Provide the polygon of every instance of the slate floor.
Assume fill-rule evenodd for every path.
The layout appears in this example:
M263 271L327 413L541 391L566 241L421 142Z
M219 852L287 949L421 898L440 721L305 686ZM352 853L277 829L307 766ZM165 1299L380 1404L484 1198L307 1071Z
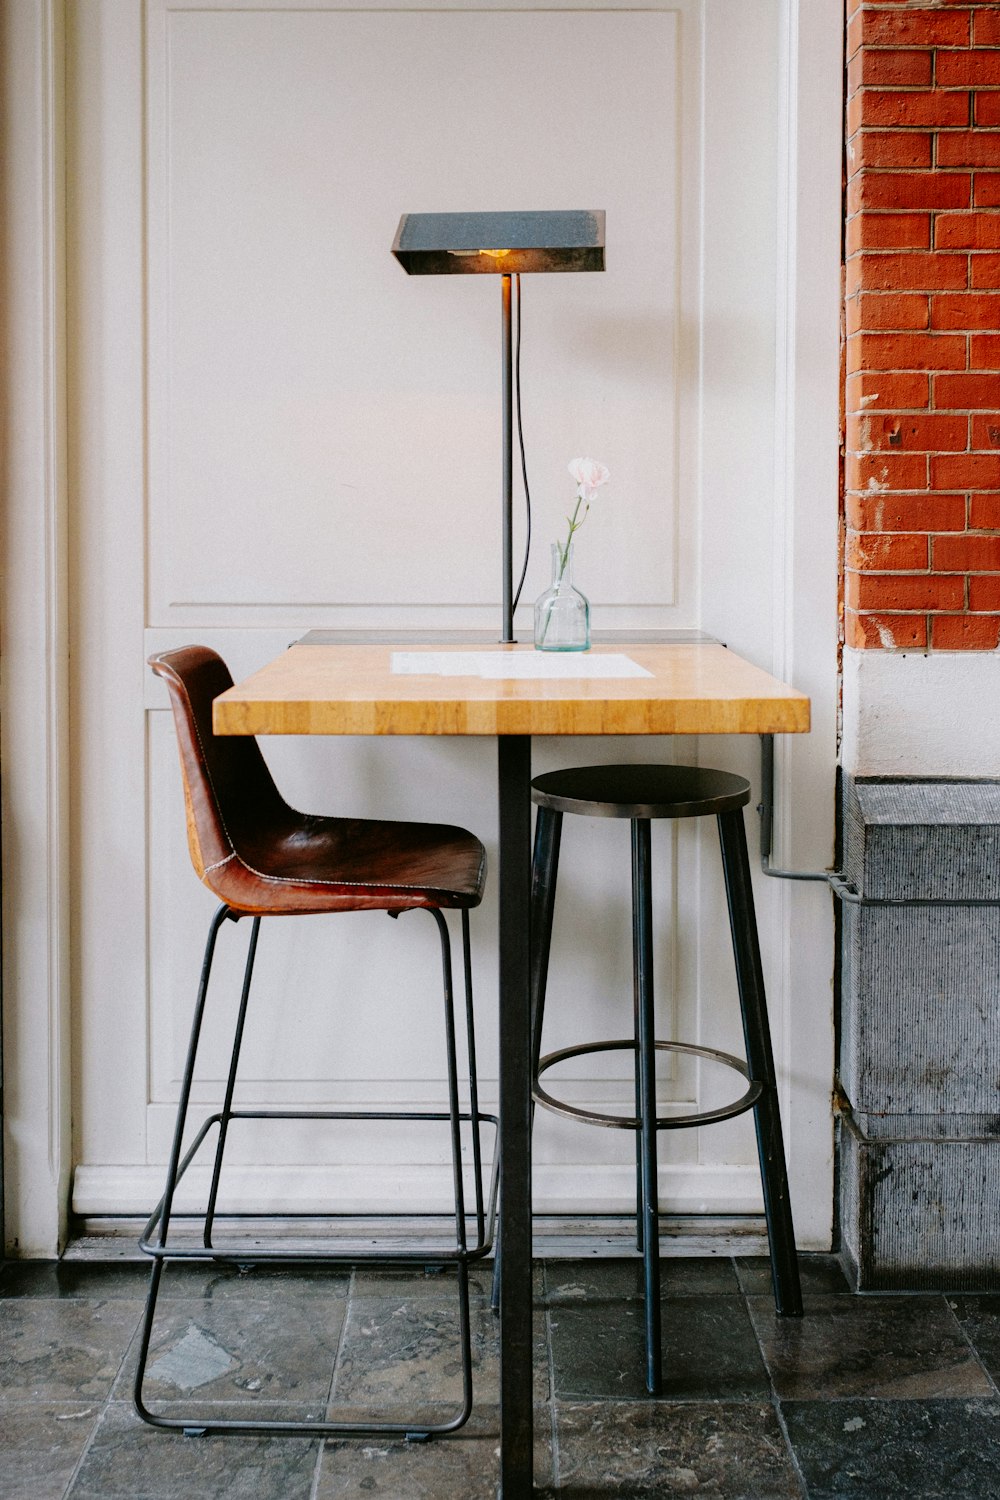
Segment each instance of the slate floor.
M536 1483L540 1493L568 1500L702 1496L728 1500L892 1500L1000 1500L1000 1295L855 1296L833 1257L803 1257L806 1316L801 1322L775 1318L766 1261L723 1257L664 1261L663 1314L666 1384L662 1400L649 1400L642 1386L642 1314L636 1261L541 1261L536 1268ZM368 1438L350 1440L190 1438L149 1429L132 1412L130 1382L147 1272L143 1264L10 1263L0 1271L0 1494L7 1500L334 1500L494 1500L497 1471L497 1328L488 1307L488 1267L475 1275L476 1411L461 1436L420 1445ZM289 1414L399 1412L401 1402L440 1417L459 1392L452 1285L449 1275L232 1271L192 1266L168 1271L151 1354L147 1401L162 1411Z

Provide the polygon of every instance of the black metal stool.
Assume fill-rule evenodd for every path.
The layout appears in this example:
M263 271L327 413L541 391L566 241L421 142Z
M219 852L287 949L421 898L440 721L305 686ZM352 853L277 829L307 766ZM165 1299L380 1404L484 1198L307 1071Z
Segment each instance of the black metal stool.
M750 785L743 777L695 767L638 764L585 767L547 773L532 781L532 798L537 806L531 894L532 1099L554 1112L601 1126L637 1132L637 1242L644 1255L647 1390L658 1395L661 1377L657 1171L657 1130L706 1125L754 1110L775 1300L779 1315L801 1316L802 1305L772 1053L742 809L750 800ZM582 1044L541 1056L540 1049L562 822L564 813L631 820L634 1005L633 1039ZM716 1049L656 1039L654 1031L651 857L651 819L717 817L745 1041L746 1061ZM629 1050L635 1055L635 1117L624 1117L580 1109L557 1099L541 1086L540 1075L557 1063L586 1053ZM659 1117L656 1106L655 1053L659 1050L708 1058L738 1071L749 1082L746 1091L733 1104L686 1116Z

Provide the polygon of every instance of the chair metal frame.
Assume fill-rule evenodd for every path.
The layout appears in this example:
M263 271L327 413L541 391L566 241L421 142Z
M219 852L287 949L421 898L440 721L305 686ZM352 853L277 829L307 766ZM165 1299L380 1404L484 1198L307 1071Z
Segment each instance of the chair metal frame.
M441 947L448 1081L448 1111L404 1111L236 1109L233 1103L261 919L254 914L222 1108L206 1117L183 1156L182 1149L217 937L225 921L238 922L244 914L223 903L215 912L207 938L183 1076L164 1192L141 1233L140 1248L153 1259L133 1392L137 1413L150 1425L194 1437L210 1433L332 1435L394 1434L418 1441L455 1432L467 1421L472 1409L472 1364L469 1265L491 1251L496 1215L498 1156L495 1150L488 1192L484 1193L481 1130L488 1123L497 1128L497 1117L479 1110L468 910L461 909L469 1083L469 1110L460 1109L451 946L448 925L440 908L425 907L437 924ZM462 1366L462 1406L450 1419L441 1422L364 1420L344 1421L218 1419L212 1415L169 1416L150 1411L142 1397L162 1275L167 1261L205 1261L249 1267L259 1264L368 1265L415 1264L427 1267L456 1266ZM236 1120L319 1120L449 1122L454 1196L454 1245L430 1244L359 1252L330 1249L249 1248L245 1242L215 1243L219 1188L230 1125ZM176 1189L213 1128L219 1129L205 1214L174 1211ZM461 1140L463 1125L471 1126L475 1204L471 1216L466 1209ZM202 1245L169 1244L170 1223L178 1219L203 1220ZM279 1217L241 1213L226 1218ZM473 1219L476 1231L470 1242L467 1221Z

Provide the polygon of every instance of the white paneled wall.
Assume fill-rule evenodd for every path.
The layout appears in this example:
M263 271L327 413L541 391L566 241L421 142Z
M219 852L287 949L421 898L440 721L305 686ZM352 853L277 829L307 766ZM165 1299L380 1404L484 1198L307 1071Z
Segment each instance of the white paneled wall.
M595 207L607 210L607 273L524 278L524 432L535 507L535 542L524 598L539 593L572 490L565 463L582 451L608 462L613 478L579 537L578 573L600 627L704 626L764 665L795 663L783 634L794 570L775 587L776 364L782 291L778 241L782 12L778 0L682 0L651 6L411 6L81 0L70 13L68 109L73 530L72 543L76 1208L90 1212L146 1209L157 1195L211 901L188 867L171 722L144 656L195 639L217 647L241 676L311 626L493 626L499 618L499 285L491 278L407 278L388 251L402 211ZM397 924L375 915L265 923L240 1098L346 1105L434 1098L441 1086L435 932L416 913ZM263 745L288 800L314 811L463 822L495 849L495 750L490 741L284 740ZM550 992L551 1045L630 1030L627 824L567 827ZM654 843L661 1026L708 1045L740 1048L714 831L657 829ZM438 1144L314 1128L238 1142L230 1199L288 1206L436 1204L449 1187ZM635 1189L631 1137L538 1118L536 1200L563 1211L626 1208ZM663 1203L683 1211L753 1211L760 1204L751 1127L748 1121L664 1141ZM790 1055L786 896L761 891L761 925L791 1119L825 1113L823 1071ZM590 759L695 759L752 772L754 744L663 741L536 743L536 769ZM495 1095L496 919L492 886L474 928L485 1097ZM801 775L830 802L835 656L820 630L796 682L821 695L822 744ZM198 1100L220 1097L225 1035L247 923L220 938L219 993ZM829 1232L829 1141L793 1149L800 1218L815 1243ZM811 1036L830 1039L830 944L824 933L794 981ZM676 1061L662 1076L665 1100L715 1102L720 1080ZM608 1100L616 1069L575 1068L567 1089L579 1102ZM825 522L814 527L814 551L835 556ZM398 1164L418 1166L408 1198L400 1197Z

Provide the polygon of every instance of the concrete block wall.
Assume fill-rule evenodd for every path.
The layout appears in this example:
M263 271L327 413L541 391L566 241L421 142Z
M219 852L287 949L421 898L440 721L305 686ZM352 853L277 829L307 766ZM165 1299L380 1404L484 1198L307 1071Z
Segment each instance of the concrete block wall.
M1000 782L856 780L846 783L843 850L848 877L863 899L842 907L840 1056L841 1234L861 1289L983 1288L1000 1286Z

